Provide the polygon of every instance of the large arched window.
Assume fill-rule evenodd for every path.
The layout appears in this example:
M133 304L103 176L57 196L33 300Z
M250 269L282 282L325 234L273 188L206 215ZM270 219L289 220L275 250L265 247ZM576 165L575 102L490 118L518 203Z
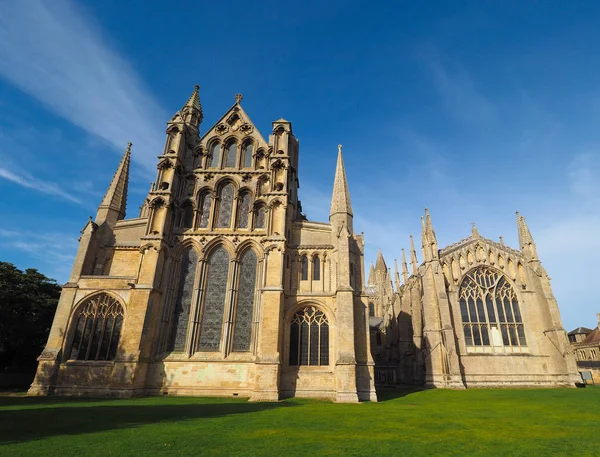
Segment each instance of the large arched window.
M320 280L321 278L320 263L320 259L318 256L314 256L316 257L313 257L313 270L312 272L313 280Z
M237 304L235 314L233 340L233 351L249 351L250 347L252 331L252 320L254 305L257 270L257 257L255 253L252 249L247 249L240 258L240 266Z
M70 359L95 361L100 360L114 360L119 341L124 314L121 304L114 298L107 294L98 294L86 300L78 309L73 320L75 327L73 339L70 350Z
M504 275L487 267L480 267L468 273L460 286L459 295L460 306L465 338L467 346L527 346L525 334L516 293Z
M178 281L175 295L173 312L170 333L166 348L167 351L185 351L186 339L194 288L194 284L197 262L197 255L193 248L189 247L183 253L180 260Z
M217 168L219 164L220 155L221 149L220 144L216 143L211 147L210 154L210 167L213 168Z
M292 366L305 365L329 365L329 325L327 317L324 313L313 306L308 306L295 313L291 321L290 334L290 349L289 364Z
M248 228L248 224L250 208L250 194L246 192L241 195L239 199L238 208L238 228L244 228L244 229Z
M228 276L230 260L229 254L223 246L219 246L210 254L207 264L206 282L204 295L204 299L198 344L197 350L211 352L218 351L220 347L225 303L227 292Z
M305 255L303 256L302 256L300 260L301 266L301 280L308 280L308 259Z
M199 206L200 210L199 218L199 222L198 226L201 228L206 228L209 226L210 210L211 210L212 196L210 192L205 192L201 194Z
M231 220L233 205L234 192L234 188L233 184L229 183L221 188L219 196L219 209L217 221L217 228L229 228L231 225Z
M251 168L252 166L253 144L249 142L244 145L243 152L243 167L246 168Z
M237 159L237 144L234 140L227 145L225 153L224 164L224 168L235 168Z

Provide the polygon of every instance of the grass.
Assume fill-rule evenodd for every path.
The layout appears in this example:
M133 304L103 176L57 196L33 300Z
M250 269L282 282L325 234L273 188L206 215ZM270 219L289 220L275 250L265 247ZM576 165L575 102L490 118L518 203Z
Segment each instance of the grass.
M388 390L380 393L380 402L349 405L307 400L292 399L277 403L250 403L242 399L171 397L152 397L122 400L109 400L49 398L32 398L21 396L0 396L0 455L185 455L257 456L266 455L287 456L304 455L451 455L520 456L571 455L584 456L600 455L600 386L582 389L528 390L473 390L459 391L437 390Z

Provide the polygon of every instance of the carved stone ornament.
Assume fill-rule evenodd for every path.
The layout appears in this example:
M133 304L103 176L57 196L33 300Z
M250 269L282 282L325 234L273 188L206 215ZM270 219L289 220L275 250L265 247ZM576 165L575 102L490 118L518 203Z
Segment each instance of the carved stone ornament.
M242 175L242 180L243 182L247 182L251 180L252 179L252 175L250 173L246 173Z
M244 124L240 126L239 130L242 134L247 135L251 134L253 132L254 128L251 124L247 123L244 123Z
M229 132L229 127L228 125L224 123L221 123L216 126L215 130L219 135L223 135Z
M213 174L211 173L206 173L204 176L204 181L208 182L212 180L213 176Z

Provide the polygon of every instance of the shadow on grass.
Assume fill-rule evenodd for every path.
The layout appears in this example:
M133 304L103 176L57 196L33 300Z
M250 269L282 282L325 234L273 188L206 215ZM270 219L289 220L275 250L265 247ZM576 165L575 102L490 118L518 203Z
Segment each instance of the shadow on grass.
M208 419L224 416L257 412L277 408L294 406L289 403L251 403L240 400L234 400L230 402L196 403L194 399L190 399L190 404L132 404L128 402L120 405L118 400L111 402L73 399L59 403L53 399L5 398L2 401L3 406L17 406L25 404L24 400L38 400L29 405L41 407L28 409L16 409L0 411L0 445L42 439L47 437L63 435L74 435L100 432L109 430L135 427L147 424L166 422L175 422L196 419ZM49 400L46 405L43 400Z
M383 402L395 400L424 390L426 389L419 387L407 386L405 387L377 387L376 390L378 402Z

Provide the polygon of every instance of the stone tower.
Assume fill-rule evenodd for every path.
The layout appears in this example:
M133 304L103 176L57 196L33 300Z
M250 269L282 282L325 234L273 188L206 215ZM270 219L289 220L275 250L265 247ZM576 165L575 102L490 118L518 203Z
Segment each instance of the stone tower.
M95 218L84 227L70 280L64 287L46 347L40 357L37 374L29 393L36 396L48 394L125 396L159 394L246 396L253 400L271 401L290 396L330 398L340 402L376 400L373 367L368 338L367 300L363 285L363 237L354 233L353 216L341 147L338 151L329 223L307 221L298 198L298 167L299 143L292 132L291 123L283 119L273 122L270 135L265 140L242 107L242 95L236 95L234 105L204 134L199 133L203 115L197 85L188 100L167 124L165 147L158 161L156 177L137 217L125 219L131 144L126 151Z

